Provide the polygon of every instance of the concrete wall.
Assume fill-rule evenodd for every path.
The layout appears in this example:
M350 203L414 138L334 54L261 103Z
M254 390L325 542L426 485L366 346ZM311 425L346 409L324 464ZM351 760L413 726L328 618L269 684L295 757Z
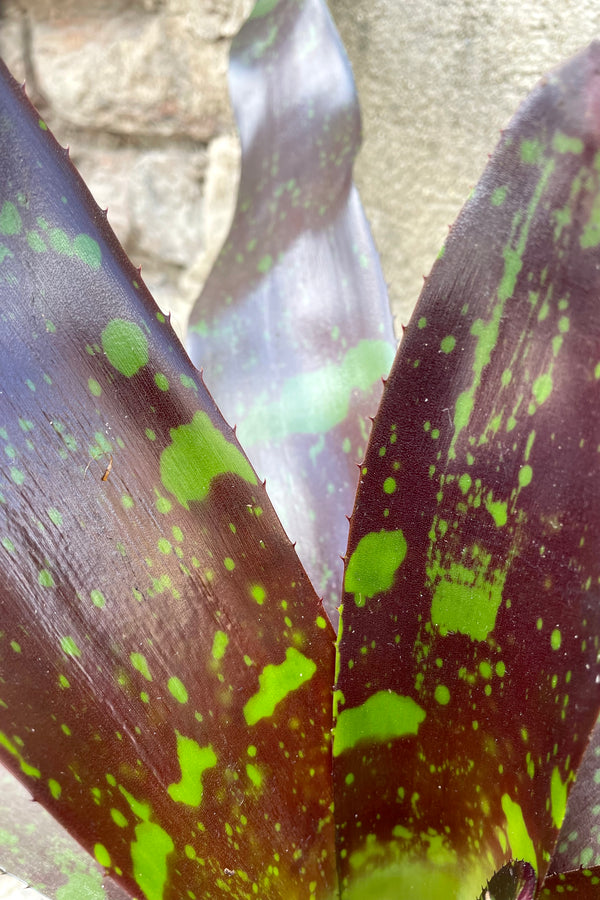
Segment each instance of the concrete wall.
M162 308L174 310L180 330L227 230L237 183L238 151L225 83L229 42L253 4L251 0L5 0L0 0L0 52L19 79L27 78L29 92L61 142L70 145L75 162L101 205L109 207L109 218L134 263L143 265L143 274ZM600 4L593 0L383 0L330 0L330 6L353 63L363 111L365 142L357 167L357 180L382 258L395 314L405 322L446 233L517 104L544 72L600 34Z

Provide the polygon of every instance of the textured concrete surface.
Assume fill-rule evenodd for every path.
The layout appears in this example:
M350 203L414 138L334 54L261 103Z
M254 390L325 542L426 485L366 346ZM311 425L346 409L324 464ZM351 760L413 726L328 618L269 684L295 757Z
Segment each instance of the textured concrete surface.
M363 116L364 145L356 167L356 178L382 260L395 314L405 324L446 233L482 171L499 138L500 129L506 125L519 104L543 74L600 35L600 4L595 0L500 0L352 0L330 0L329 4L353 64Z

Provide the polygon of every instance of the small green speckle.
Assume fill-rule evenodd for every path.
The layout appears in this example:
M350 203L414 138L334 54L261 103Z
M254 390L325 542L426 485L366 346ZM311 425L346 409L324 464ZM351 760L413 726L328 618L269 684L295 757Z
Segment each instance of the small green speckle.
M386 494L391 494L395 492L396 488L396 481L393 477L389 477L385 479L383 485L383 489Z
M501 206L504 202L506 198L508 188L506 184L495 189L492 194L491 198L491 202L493 206Z
M105 847L102 844L98 843L94 845L94 855L99 865L105 868L110 868L111 864L111 858L109 853Z
M168 379L164 374L159 372L155 374L154 379L155 383L159 389L164 392L169 391L169 383Z
M318 616L316 619L316 623L317 627L321 629L325 629L327 624L325 618L321 617L323 616Z
M262 586L257 584L252 586L250 590L251 595L258 605L262 605L266 597L266 591Z
M532 469L530 465L525 465L520 468L518 475L518 479L520 487L524 487L528 486L531 482L533 473Z
M456 340L454 336L450 335L446 335L441 341L440 348L443 353L448 354L452 352L456 344Z
M224 561L224 565L227 570L231 572L235 569L235 564L234 560L230 557L225 557Z
M63 520L62 514L55 508L49 508L47 511L48 516L54 525L58 527L62 526Z
M447 705L450 700L450 692L448 688L444 685L440 684L435 688L434 697L437 703L441 705Z
M263 778L259 768L249 762L246 766L246 773L249 779L256 788L260 788L262 786Z
M273 260L271 254L267 254L261 258L257 264L257 269L259 273L264 274L270 271L273 265Z
M22 222L20 214L16 206L11 201L5 201L0 212L0 234L11 236L19 234L22 229Z
M65 636L60 639L60 644L63 651L67 656L76 657L81 657L81 652L78 646L73 637L69 636Z
M167 687L172 695L179 703L184 704L188 702L189 695L184 685L180 679L173 675L168 681Z
M560 649L562 641L561 630L555 627L551 634L550 640L552 649L556 650Z
M102 393L102 388L98 381L90 377L88 380L88 388L90 392L93 396L99 397Z
M128 826L128 821L121 811L115 808L111 808L110 812L112 820L118 826L116 827L124 828Z
M94 605L99 608L104 608L106 601L102 591L97 589L93 589L90 593L90 597Z
M4 549L11 553L15 553L15 546L13 542L7 537L3 537L1 542Z
M48 786L51 794L54 799L57 800L60 798L62 791L61 785L57 781L53 779L48 779Z
M38 583L43 587L53 588L55 584L52 574L46 569L42 569L38 575Z
M211 652L214 660L219 661L223 658L227 647L229 643L229 639L225 632L218 630L215 634L213 641L212 650Z
M16 653L21 653L21 648L20 644L16 641L12 640L10 643L11 649Z

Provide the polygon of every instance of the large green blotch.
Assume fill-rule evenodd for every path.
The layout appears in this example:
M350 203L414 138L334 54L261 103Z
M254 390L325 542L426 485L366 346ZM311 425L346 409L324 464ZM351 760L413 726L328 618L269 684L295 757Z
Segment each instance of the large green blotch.
M250 465L239 449L227 440L215 426L205 412L199 411L194 414L192 422L170 430L172 442L163 450L160 460L161 480L166 489L177 497L179 503L187 509L190 501L200 501L206 498L209 492L211 480L221 474L230 473L236 474L252 485L257 485L257 479Z
M429 859L417 860L406 858L402 862L383 863L380 858L386 853L386 848L380 845L373 845L372 856L378 849L380 855L376 865L370 873L353 881L343 895L345 900L409 900L471 900L480 895L482 886L489 877L484 861L470 860L462 865L434 865Z
M119 789L127 801L133 813L143 821L134 828L135 840L131 842L130 849L134 879L147 900L164 900L164 892L168 876L167 857L174 849L174 844L169 834L159 825L149 821L151 810L150 804L140 802L120 785Z
M312 678L316 671L316 664L294 648L287 648L285 661L278 665L270 664L265 667L259 677L259 690L246 703L243 710L246 722L250 727L263 718L270 717L279 703L291 692L295 691L304 683Z
M489 571L491 556L476 545L471 548L472 568L451 561L446 569L437 562L427 568L428 579L433 587L433 595L431 611L431 621L443 633L459 632L468 636L475 641L483 641L494 628L497 614L501 602L506 573L501 570ZM466 553L462 558L466 561Z
M503 794L501 801L503 811L506 817L507 823L506 833L510 844L512 858L529 862L536 873L538 868L536 855L533 842L528 832L520 805L513 801L508 794Z
M201 747L193 739L185 737L176 731L177 743L177 752L182 776L180 782L169 785L168 790L169 795L173 801L196 807L201 805L203 794L202 776L207 769L215 767L217 763L217 758L211 746Z
M146 337L141 328L135 323L118 318L111 320L101 334L102 347L111 365L126 377L131 377L147 364L149 359L148 342Z
M396 572L406 556L407 546L402 530L388 531L383 530L367 534L359 542L348 563L345 575L344 586L346 592L354 594L356 606L364 606L366 600L390 589L393 583Z
M344 710L339 714L334 732L333 755L337 756L361 742L386 742L395 738L416 734L420 725L426 717L426 713L412 698L389 691L380 691L370 697L360 706Z
M277 400L254 406L248 415L238 423L237 435L243 446L248 447L260 442L281 440L291 434L317 434L326 432L342 422L348 414L351 395L357 390L366 392L389 372L394 356L393 348L386 341L364 340L347 352L339 364L330 364L312 372L303 373L286 380L279 391Z

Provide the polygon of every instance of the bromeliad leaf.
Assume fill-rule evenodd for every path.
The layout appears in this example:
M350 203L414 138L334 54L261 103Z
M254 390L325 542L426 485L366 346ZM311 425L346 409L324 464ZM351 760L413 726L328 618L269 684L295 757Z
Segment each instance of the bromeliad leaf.
M347 545L347 516L351 511L370 424L381 394L381 377L388 372L396 349L388 300L379 262L352 177L352 165L360 144L360 115L351 70L323 0L261 0L233 44L230 66L230 87L242 144L242 172L236 212L230 235L191 317L189 344L193 361L202 366L208 384L228 420L237 424L237 434L258 472L266 477L270 496L319 594L324 596L329 616L337 622L342 576L341 558Z
M0 438L2 442L0 528L3 579L0 589L0 754L27 786L130 891L151 900L218 896L330 897L335 887L329 749L333 633L255 474L194 369L61 148L2 65L0 96L0 294L2 310L0 369Z
M598 584L600 579L598 455L600 444L600 316L597 306L600 264L600 43L542 82L509 126L482 179L454 227L426 285L386 387L365 462L351 527L339 648L334 768L338 849L346 897L390 896L473 898L494 872L512 859L526 861L543 880L565 812L567 796L600 705Z

